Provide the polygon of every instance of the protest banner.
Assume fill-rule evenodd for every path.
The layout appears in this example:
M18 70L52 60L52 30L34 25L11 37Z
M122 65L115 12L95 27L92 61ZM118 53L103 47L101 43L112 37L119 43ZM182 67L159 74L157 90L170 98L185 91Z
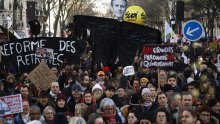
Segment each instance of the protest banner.
M18 113L23 112L22 101L21 94L15 94L17 95L12 95L8 96L0 97L0 117L5 115Z
M42 90L47 90L50 86L53 81L57 81L57 78L55 74L51 72L50 68L47 65L45 61L43 61L32 71L31 72L28 76L28 77L31 81L32 82L36 85L35 86Z
M121 22L117 20L113 19L97 17L79 15L75 15L73 20L74 22L74 26L75 30L74 34L78 37L82 37L82 39L89 40L90 45L92 45L94 50L92 56L93 54L93 61L98 64L105 63L116 62L118 59L118 63L120 63L125 66L131 65L138 50L141 54L141 45L144 44L162 44L161 33L159 30L145 26L136 24L129 22L123 21ZM89 38L86 36L88 36L87 32L88 28L90 32Z
M143 66L148 68L151 67L172 67L174 62L173 63L174 58L173 51L173 46L169 45L144 45L142 51Z
M65 62L69 64L75 64L79 63L80 54L79 51L79 46L77 41L73 38L60 38L48 37L42 38L44 37L39 37L37 38L29 38L10 41L3 43L0 44L0 47L2 55L2 64L6 66L4 67L9 67L9 63L18 68L21 73L24 72L29 72L35 68L41 61L41 59L45 59L48 66L59 66L63 64ZM42 57L42 58L36 55L37 48L41 48L46 50L46 54L45 58ZM48 57L50 57L50 59L47 58Z
M128 76L134 75L135 74L134 67L132 66L127 66L125 67L124 67L123 71L123 75Z

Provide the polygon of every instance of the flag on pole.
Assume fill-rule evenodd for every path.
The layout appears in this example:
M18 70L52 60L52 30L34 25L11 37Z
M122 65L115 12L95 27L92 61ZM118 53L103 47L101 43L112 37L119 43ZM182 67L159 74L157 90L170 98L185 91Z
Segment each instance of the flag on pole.
M165 28L163 29L165 29L164 33L165 43L168 41L173 42L177 42L177 38L173 30L166 20L165 21Z

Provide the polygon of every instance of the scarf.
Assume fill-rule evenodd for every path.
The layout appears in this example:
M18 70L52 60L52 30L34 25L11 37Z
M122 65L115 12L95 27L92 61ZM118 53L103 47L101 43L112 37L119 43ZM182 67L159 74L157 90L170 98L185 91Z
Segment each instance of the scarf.
M50 94L54 99L55 97L55 102L57 98L57 94L53 94L51 90L50 92Z
M105 120L106 120L108 124L116 124L117 123L115 119L115 115L117 115L115 113L111 115L108 115L103 112L102 114L101 112L101 114L104 119Z

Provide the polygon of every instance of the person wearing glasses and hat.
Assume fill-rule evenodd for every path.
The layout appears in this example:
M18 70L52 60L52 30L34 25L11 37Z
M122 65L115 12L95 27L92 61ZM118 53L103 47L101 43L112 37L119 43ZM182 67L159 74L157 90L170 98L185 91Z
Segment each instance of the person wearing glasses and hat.
M79 84L76 84L72 85L71 91L72 89L71 94L71 95L67 100L67 104L70 112L73 114L75 113L75 105L78 103L80 103L82 96L82 89L80 85Z

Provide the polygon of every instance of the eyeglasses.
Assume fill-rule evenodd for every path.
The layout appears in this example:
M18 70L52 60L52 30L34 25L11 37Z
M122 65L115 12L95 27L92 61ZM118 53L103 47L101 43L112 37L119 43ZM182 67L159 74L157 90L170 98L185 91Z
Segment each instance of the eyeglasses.
M81 90L77 89L72 89L72 91L81 92Z
M109 111L113 111L115 109L113 108L106 108L103 110Z
M6 121L11 120L13 119L10 118L5 119Z
M197 106L204 106L200 103L198 104L195 105Z
M201 116L210 116L210 114L201 114Z
M51 112L52 113L47 112L49 113L45 113L49 115L50 114L54 114Z

